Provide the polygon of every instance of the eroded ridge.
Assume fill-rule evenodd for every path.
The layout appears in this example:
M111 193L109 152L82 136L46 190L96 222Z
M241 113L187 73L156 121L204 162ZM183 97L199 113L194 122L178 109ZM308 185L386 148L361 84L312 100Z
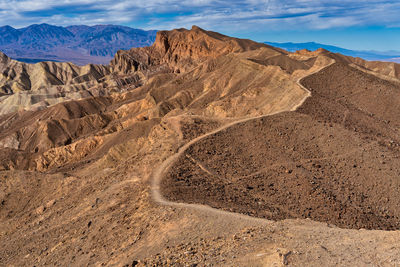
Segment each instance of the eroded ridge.
M192 146L218 133L223 132L232 127L251 121L286 112L284 111L278 111L267 115L263 115L238 119L230 123L224 125L216 129L193 139L181 147L180 148L177 153L166 159L161 165L156 168L151 177L153 199L159 203L165 205L189 208L233 217L237 217L253 221L264 222L270 222L267 220L261 220L253 216L245 215L238 213L230 208L228 212L221 209L211 207L213 206L192 203L174 202L163 197L164 189L161 188L163 183L168 183L168 181L162 180L164 176L168 176L171 169L179 161L180 157L184 157L195 164L208 175L214 176L220 179L221 177L212 172L204 165L185 152L192 147ZM311 96L311 92L305 87L300 82L303 77L302 77L297 80L297 84L305 93L305 97L296 104L287 110L294 111L297 109ZM333 59L330 63L309 73L311 75L320 71L335 63Z
M400 139L394 128L397 121L382 110L382 103L374 103L366 99L384 91L390 104L400 100L396 94L399 89L395 84L381 80L343 64L336 63L302 80L302 84L311 90L312 96L306 99L303 105L294 112L286 112L238 123L206 137L190 145L171 166L161 184L161 192L170 201L205 204L217 208L274 220L290 218L310 218L314 220L331 223L344 228L359 228L392 230L399 229L400 205L398 197L400 185L398 170L400 166L398 144ZM347 79L332 82L339 75Z

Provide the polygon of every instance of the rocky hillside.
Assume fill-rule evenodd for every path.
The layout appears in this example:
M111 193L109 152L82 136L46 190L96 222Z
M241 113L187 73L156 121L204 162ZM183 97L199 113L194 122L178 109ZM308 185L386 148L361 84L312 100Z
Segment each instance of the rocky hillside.
M400 52L396 51L387 52L371 51L364 51L352 50L330 45L312 42L302 43L294 43L290 42L286 43L266 42L267 44L284 49L290 52L295 52L299 50L303 50L306 49L312 51L322 48L330 51L335 53L339 53L347 56L358 57L366 60L375 61L379 60L383 61L392 62L399 62Z
M32 65L16 62L3 55L1 59L0 174L0 245L0 265L30 266L77 265L156 266L160 265L275 266L343 265L348 266L397 265L400 252L399 167L400 143L398 111L400 83L397 64L367 62L324 50L289 52L267 45L210 32L194 26L191 30L158 31L154 45L118 52L108 66L91 65L80 67L65 63L40 63Z
M35 64L28 64L13 60L0 52L0 69L1 73L0 80L0 115L20 110L39 110L51 105L71 99L77 99L108 94L112 91L112 85L117 85L113 79L109 77L110 71L110 67L99 65L87 65L83 67L79 67L70 63L43 62ZM119 86L117 90L121 89Z
M64 27L55 26L47 24L35 24L24 28L16 29L9 26L0 27L0 51L17 60L29 63L34 63L42 61L61 61L72 62L79 65L83 65L91 63L98 63L107 64L118 50L151 45L154 41L156 31L146 31L122 26L110 25L101 25L91 26L79 25Z

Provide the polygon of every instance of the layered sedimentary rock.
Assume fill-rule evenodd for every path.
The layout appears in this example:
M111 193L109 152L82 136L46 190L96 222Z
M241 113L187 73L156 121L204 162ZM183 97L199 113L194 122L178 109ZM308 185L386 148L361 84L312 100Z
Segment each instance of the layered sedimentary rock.
M194 27L190 30L183 29L159 32L153 46L118 52L109 66L76 66L64 63L44 63L28 65L1 56L0 176L0 245L0 262L4 265L126 265L167 265L192 264L204 265L289 264L296 266L330 264L368 265L372 262L395 263L400 252L398 231L367 231L362 229L399 230L398 175L400 138L398 113L399 95L398 65L363 61L324 50L289 53L267 45L229 37Z

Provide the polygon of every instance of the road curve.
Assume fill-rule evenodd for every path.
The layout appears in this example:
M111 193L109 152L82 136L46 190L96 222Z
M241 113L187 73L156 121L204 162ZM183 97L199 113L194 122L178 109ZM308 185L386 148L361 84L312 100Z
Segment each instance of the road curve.
M217 215L228 216L230 217L263 224L268 224L273 222L266 219L253 217L242 214L220 210L206 205L175 202L169 201L163 197L160 191L160 185L161 181L169 169L190 146L203 139L235 125L252 120L270 116L284 112L288 110L258 116L241 118L233 122L224 125L212 131L193 139L181 147L179 149L175 154L169 157L153 171L150 178L152 199L159 204L174 207L193 209ZM309 76L321 71L335 63L334 59L331 63L297 80L297 84L307 93L301 102L288 111L294 111L302 105L307 98L311 96L311 92L301 84L301 80Z

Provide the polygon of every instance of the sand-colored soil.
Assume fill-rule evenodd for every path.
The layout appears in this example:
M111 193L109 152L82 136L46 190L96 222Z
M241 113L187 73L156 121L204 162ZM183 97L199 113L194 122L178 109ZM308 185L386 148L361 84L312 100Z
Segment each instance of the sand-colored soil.
M60 63L26 66L2 56L0 68L7 70L0 81L2 87L0 121L0 266L347 266L396 266L400 264L399 197L399 135L397 66L365 62L325 51L290 53L262 44L229 37L194 27L190 30L182 29L159 33L154 46L118 52L110 66L79 67ZM29 80L40 86L27 88ZM25 110L15 111L20 103Z

